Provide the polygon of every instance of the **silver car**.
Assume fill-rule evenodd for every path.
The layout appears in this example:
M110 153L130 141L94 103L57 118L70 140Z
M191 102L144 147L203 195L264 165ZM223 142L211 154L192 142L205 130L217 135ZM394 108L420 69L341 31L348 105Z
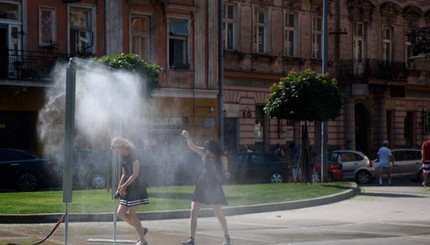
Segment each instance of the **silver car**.
M344 180L355 180L359 184L367 184L372 182L374 174L374 172L371 166L371 162L367 156L361 152L352 150L336 150L331 152L330 157L331 161L340 163L342 166L342 176Z
M395 159L394 165L391 169L391 175L393 178L410 179L422 181L422 170L421 151L418 149L392 149L392 153ZM379 158L372 161L376 171L379 162Z

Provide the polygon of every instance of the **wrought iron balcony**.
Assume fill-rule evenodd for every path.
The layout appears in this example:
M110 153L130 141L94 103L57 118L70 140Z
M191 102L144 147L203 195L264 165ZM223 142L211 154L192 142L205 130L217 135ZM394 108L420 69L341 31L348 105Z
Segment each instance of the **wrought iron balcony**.
M361 60L352 59L348 60L340 60L340 63L337 76L340 79L354 79L366 81L370 79L376 79L399 80L403 80L407 79L408 75L407 63L403 62L388 62L383 60L371 59L363 59Z
M0 70L2 71L0 74L0 79L15 80L35 80L33 81L41 80L39 81L49 80L49 75L51 71L55 65L57 61L62 60L67 61L70 56L66 54L59 53L50 51L41 51L19 50L8 50L7 58L0 62Z
M421 28L415 29L408 33L408 37L412 45L412 51L414 56L422 54L429 54L430 52L430 27L423 27L425 28Z

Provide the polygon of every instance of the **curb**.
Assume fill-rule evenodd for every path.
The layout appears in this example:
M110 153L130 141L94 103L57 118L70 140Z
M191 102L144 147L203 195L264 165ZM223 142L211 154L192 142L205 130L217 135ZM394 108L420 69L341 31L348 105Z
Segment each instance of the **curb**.
M360 190L354 182L349 189L339 193L327 196L303 200L277 203L264 204L244 206L224 207L223 210L226 216L246 214L267 212L289 210L324 205L341 201L351 198L360 193ZM0 215L0 224L23 224L46 223L56 223L61 218L63 214L34 214L30 215ZM162 211L139 213L139 217L143 220L155 220L174 219L189 218L190 212L189 210L180 210L176 211ZM68 217L69 222L111 222L114 218L113 213L98 213L96 214L69 214ZM204 208L199 212L199 217L213 217L214 215L211 208Z

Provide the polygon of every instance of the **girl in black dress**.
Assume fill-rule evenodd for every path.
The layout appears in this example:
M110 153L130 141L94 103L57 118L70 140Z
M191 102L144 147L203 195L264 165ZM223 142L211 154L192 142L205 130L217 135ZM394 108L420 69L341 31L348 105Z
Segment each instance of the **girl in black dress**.
M196 234L197 222L197 218L202 204L212 205L213 210L219 221L224 234L224 245L230 245L230 239L226 219L222 211L222 206L228 204L226 197L221 186L223 175L229 176L227 168L227 157L223 155L220 146L215 141L207 140L204 147L200 147L194 144L191 139L188 131L184 130L182 134L185 138L189 148L201 156L203 160L203 164L199 175L197 181L196 187L192 197L191 207L190 228L190 238L186 241L182 241L182 245L194 245L194 239Z
M118 151L120 156L121 172L121 177L119 182L117 191L114 196L121 199L117 212L118 216L135 228L139 237L139 241L135 245L148 245L145 239L145 235L148 230L142 227L140 220L137 215L138 205L144 204L148 204L148 197L145 184L143 179L140 162L136 157L134 153L134 144L130 141L124 138L120 137L113 139L111 145L112 149Z

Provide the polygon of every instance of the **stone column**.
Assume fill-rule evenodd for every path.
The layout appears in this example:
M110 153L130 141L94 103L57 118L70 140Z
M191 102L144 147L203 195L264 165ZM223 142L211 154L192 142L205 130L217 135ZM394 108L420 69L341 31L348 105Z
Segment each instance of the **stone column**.
M196 0L196 6L198 7L199 11L195 13L194 20L194 29L195 27L194 36L194 49L195 81L195 88L205 88L208 77L206 76L207 72L207 54L206 50L208 49L206 38L206 33L211 33L211 29L207 30L207 22L206 17L211 14L208 11L208 1L210 5L217 1ZM210 58L211 52L212 47L210 47L208 52Z
M105 0L106 12L105 16L106 20L106 52L107 55L114 54L119 54L123 52L123 22L122 20L123 16L122 10L123 12L123 6L122 8L123 1L119 1Z

